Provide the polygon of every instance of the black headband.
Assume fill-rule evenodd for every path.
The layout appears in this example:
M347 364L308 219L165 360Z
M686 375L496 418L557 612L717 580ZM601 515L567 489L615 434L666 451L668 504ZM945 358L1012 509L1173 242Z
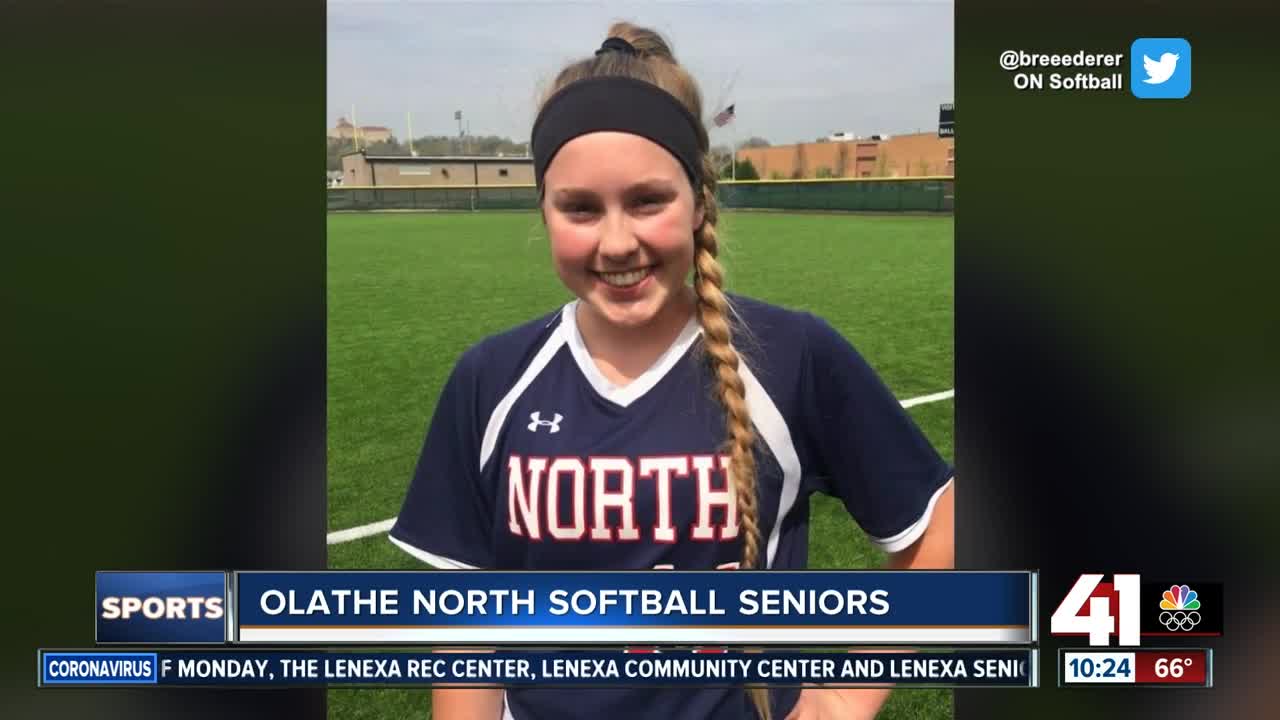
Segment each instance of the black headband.
M614 36L606 39L595 53L598 56L610 51L615 51L634 56L638 55L638 51L631 43L624 39L619 37Z
M702 153L699 142L699 122L680 101L652 83L621 76L599 76L573 82L556 93L544 104L534 124L531 141L537 187L542 188L546 171L557 152L569 141L581 135L601 131L620 131L645 137L666 149L682 164L697 194L700 187Z

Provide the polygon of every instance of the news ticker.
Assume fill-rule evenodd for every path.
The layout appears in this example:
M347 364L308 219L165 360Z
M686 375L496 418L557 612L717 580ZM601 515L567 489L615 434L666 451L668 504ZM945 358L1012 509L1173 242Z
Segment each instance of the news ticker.
M1038 650L1026 649L901 652L790 652L771 650L762 652L673 650L659 652L498 650L494 652L397 652L189 650L156 650L136 651L39 650L39 687L137 686L277 688L319 686L385 687L389 686L548 687L705 687L750 685L793 686L818 683L833 687L915 686L920 687L1038 687Z
M1155 686L1162 687L1213 687L1213 654L1211 648L1174 648L1121 650L1081 650L1064 648L1059 650L1058 675L1059 686L1066 687L1092 686L1111 687Z
M102 572L97 573L96 643L101 644L189 644L542 645L766 645L813 646L863 644L938 645L1026 645L1036 642L1036 576L1033 572L749 571L528 572L344 571L312 572Z

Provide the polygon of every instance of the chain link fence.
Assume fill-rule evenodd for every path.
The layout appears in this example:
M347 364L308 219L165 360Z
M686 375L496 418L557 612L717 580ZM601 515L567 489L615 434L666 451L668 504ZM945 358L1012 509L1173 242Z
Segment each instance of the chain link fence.
M796 211L951 212L954 208L954 177L874 178L815 180L722 181L717 189L721 208ZM538 191L531 185L506 186L374 187L328 188L327 207L330 211L429 210L477 211L486 210L537 210Z

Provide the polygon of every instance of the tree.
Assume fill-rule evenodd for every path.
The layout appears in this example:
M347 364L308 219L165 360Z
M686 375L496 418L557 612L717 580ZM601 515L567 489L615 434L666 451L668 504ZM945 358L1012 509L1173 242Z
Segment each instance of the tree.
M413 150L420 156L440 156L464 154L469 142L471 154L486 156L523 157L527 154L527 145L504 137L492 136L474 136L465 140L454 136L423 136L412 140ZM354 151L355 145L351 138L327 138L326 170L341 170L341 157ZM386 141L362 143L362 147L369 155L398 156L410 156L409 144L392 137Z
M337 138L327 138L326 170L342 170L341 157L353 148L349 140Z
M406 146L401 145L393 136L387 140L368 143L363 146L369 155L396 156L402 155L406 156L409 154Z
M719 174L719 179L724 180L735 179L736 174L736 180L758 180L760 177L758 172L753 163L748 159L742 159L733 164L726 164L721 170Z
M732 152L728 146L724 145L715 145L710 148L709 154L713 167L717 168L718 174L722 177L730 176L732 169Z
M771 143L766 139L756 136L752 136L742 143L741 143L740 147L745 148L770 147Z
M836 177L831 168L824 166L817 167L816 177L822 179L827 179Z

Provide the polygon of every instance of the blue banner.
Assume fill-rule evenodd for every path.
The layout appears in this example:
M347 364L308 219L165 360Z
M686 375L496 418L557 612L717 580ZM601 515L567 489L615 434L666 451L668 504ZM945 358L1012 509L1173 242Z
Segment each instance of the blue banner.
M160 651L145 653L91 652L41 652L41 686L129 685L247 687L468 685L474 687L693 687L758 685L791 686L814 683L845 687L899 685L962 687L1029 687L1038 684L1037 650L1004 650L948 652L796 652L770 651L761 653L672 651L638 654L610 651L559 652L506 650L491 653L210 651Z
M95 617L96 641L101 644L125 643L144 644L180 644L225 643L227 638L227 574L223 572L154 572L98 571L96 575L96 606Z
M1035 575L1025 572L820 571L716 572L247 572L237 573L237 640L250 643L356 643L647 644L839 644L860 643L959 644L1026 644L1034 641L1030 623Z
M159 666L156 653L88 652L41 652L39 685L153 685L158 682Z

